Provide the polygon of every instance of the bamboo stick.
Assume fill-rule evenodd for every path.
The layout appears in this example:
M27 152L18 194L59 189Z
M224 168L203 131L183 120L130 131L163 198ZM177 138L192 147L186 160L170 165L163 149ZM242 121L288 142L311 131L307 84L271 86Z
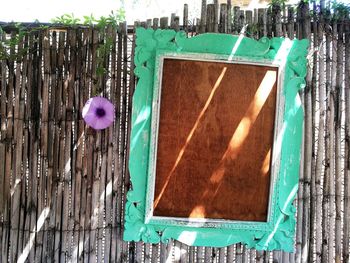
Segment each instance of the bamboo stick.
M253 12L250 10L246 10L245 13L246 22L245 23L247 27L247 28L246 32L245 32L247 36L251 37L253 36L253 32L251 30L253 22Z
M30 177L28 188L28 192L31 195L27 204L27 210L30 214L28 218L30 223L28 229L32 231L36 229L38 191L37 180L39 160L38 157L38 138L39 128L38 124L39 116L38 85L39 79L39 73L38 71L40 63L39 64L38 50L40 46L38 45L39 39L39 35L36 31L30 38L30 42L29 46L33 48L32 67L28 69L28 73L29 77L28 82L32 86L29 86L27 99L28 109L28 115L30 118L29 127L31 131L31 137L29 153L32 160L29 163L29 174L33 176ZM33 247L29 253L29 261L33 263L35 259L36 245L36 241L34 238Z
M171 13L170 22L170 27L171 29L175 29L175 20L176 14L175 13Z
M300 174L299 178L298 189L297 197L295 202L297 211L296 214L296 229L295 248L295 252L294 254L296 263L300 263L302 259L301 260L302 254L302 231L303 225L302 227L303 213L303 190L304 172L303 174L304 166L304 148L305 147L301 147L301 153L299 173ZM303 135L302 142L302 146L304 145L304 137ZM301 96L302 103L304 102L304 98L305 97Z
M145 243L144 246L144 262L147 263L151 263L151 255L152 245L149 243Z
M2 241L1 239L2 244L2 248L1 255L4 260L5 258L5 261L8 261L9 257L8 253L9 245L9 220L9 209L6 209L3 214L3 223L4 227L2 233ZM8 204L5 204L5 208L6 208Z
M264 262L265 254L263 251L257 251L256 256L256 262L258 263L262 263Z
M227 4L221 4L220 7L220 19L219 28L219 32L223 33L227 33L228 32L227 29L228 20L227 13Z
M0 102L0 113L1 117L0 136L0 152L1 160L3 160L0 165L0 191L1 189L0 198L0 217L2 216L5 210L5 205L8 199L8 192L9 186L5 185L6 181L5 163L6 163L5 159L6 155L5 156L6 148L6 140L5 142L7 130L5 119L7 116L6 111L7 111L6 107L7 103L7 89L6 76L7 68L6 61L2 60L0 64L1 70L0 89L1 93ZM2 33L0 36L1 41L5 42L6 38L6 34ZM4 53L6 50L4 47Z
M159 243L157 244L152 244L151 255L151 262L157 262L159 258L160 247Z
M180 20L179 16L175 16L174 19L173 29L176 31L179 31L180 29Z
M236 251L235 262L240 263L244 262L243 261L243 245L240 243L236 245Z
M87 145L89 137L88 134L88 129L83 121L82 124L84 131L84 136L82 139L83 148L82 165L81 205L80 212L80 221L79 246L77 252L77 258L81 263L84 259L85 255L84 251L88 249L88 231L87 226L89 221L88 216L89 206L88 199L91 189L89 185L90 180L88 180L90 174L88 168L88 162L90 163L89 149L89 145ZM90 91L91 83L90 67L91 57L91 46L92 30L88 29L83 31L83 44L84 48L82 53L84 58L82 68L83 83L82 84L84 88L80 93L81 97L80 109L82 109L82 105L88 100ZM73 257L74 260L74 254Z
M122 25L122 30L123 52L123 62L122 85L122 118L123 128L121 133L122 145L121 157L123 161L123 180L122 191L123 195L122 200L122 205L124 208L126 197L127 191L130 187L130 179L128 171L128 156L127 152L128 148L128 143L129 115L130 113L129 108L129 104L128 75L128 48L127 50L128 45L127 26L126 21ZM128 243L123 241L121 236L122 244L122 250L125 258L128 253ZM122 226L124 222L124 213L126 212L122 208L121 219ZM175 22L178 26L179 21L179 17L175 17ZM122 232L123 234L123 227Z
M342 165L342 149L341 151L342 143L342 109L342 99L343 89L342 85L343 79L343 63L344 65L343 56L344 56L343 49L343 27L344 19L341 14L338 21L338 30L336 52L337 52L336 69L335 98L336 100L335 107L335 208L336 212L335 217L335 262L340 263L342 255L342 218L343 214L342 201L343 170Z
M283 36L286 37L287 37L287 6L284 4L283 3L281 7L282 11L282 16L281 20L282 24L282 28Z
M287 26L288 36L290 39L294 39L294 31L295 33L294 26L294 10L293 6L288 6L288 24Z
M50 89L51 65L50 42L50 36L48 30L45 30L43 33L42 43L43 51L43 69L44 73L43 84L41 93L42 103L42 110L41 119L42 123L40 132L41 138L40 146L41 150L41 176L43 176L42 181L42 196L44 200L42 210L45 211L50 207L52 191L52 179L51 176L53 175L48 173L48 161L51 157L50 153L51 143L48 142L52 140L52 135L49 128L49 103ZM49 210L48 216L47 215L41 228L42 236L42 258L47 259L48 257L48 248L47 248L49 219L51 214ZM44 216L43 212L39 215Z
M273 17L272 8L268 8L266 12L266 24L267 36L269 37L273 37Z
M13 128L14 124L13 117L13 94L15 91L15 85L14 87L15 79L15 66L14 61L10 59L8 67L8 81L7 104L7 122L6 139L9 143L7 145L5 160L6 160L5 169L6 181L5 185L11 187L11 191L14 191L15 179L16 179L13 175L12 179L10 176L12 172L13 152L12 141L13 143ZM16 230L18 227L15 222L12 221L14 211L13 210L15 205L12 197L9 203L11 213L10 216L9 223L11 223L11 231L9 232L10 238L9 237L10 247L9 257L11 262L15 260L17 244L14 244L14 241L17 241L15 237L17 233ZM10 57L15 57L15 45L10 48ZM13 31L11 34L11 39L15 39L15 34ZM9 197L8 193L5 195Z
M154 18L153 21L153 26L152 27L154 30L158 29L159 23L159 18Z
M189 246L189 253L188 251L189 255L189 262L195 262L196 257L196 253L197 247L191 246Z
M206 32L207 22L207 2L206 0L202 0L201 5L201 15L200 22L199 33L203 33Z
M70 247L68 235L68 230L69 204L69 199L70 191L69 187L71 168L70 156L71 142L71 125L68 120L68 93L70 86L69 84L70 72L67 67L69 67L69 52L70 44L69 40L72 35L71 30L68 30L66 34L65 44L64 51L64 73L63 77L62 98L62 125L61 127L64 131L62 135L62 142L63 144L61 149L62 153L61 160L62 164L61 177L61 182L59 194L62 196L62 209L60 215L61 231L60 242L61 242L59 258L60 261L65 261Z
M213 262L213 249L210 247L205 247L204 254L204 262Z
M104 256L103 248L105 240L105 216L106 182L106 170L107 154L106 134L106 130L99 131L100 137L99 156L99 160L96 168L99 170L99 180L98 205L97 214L97 221L96 226L97 230L96 233L97 237L96 244L97 242L96 261L101 262L105 261ZM100 92L104 97L108 97L106 87L106 74L100 74L100 79L101 83L99 86ZM105 72L109 72L109 68L108 57L109 50L105 50L103 53L102 62ZM99 43L104 44L108 41L109 36L107 32L106 33L106 27L101 29L100 30L100 34Z
M184 4L183 17L183 30L186 32L188 32L188 20L189 22L188 17L188 4Z
M231 34L232 32L232 5L231 0L227 0L227 33Z
M244 245L243 245L242 260L243 263L248 263L250 261L249 258L250 253L250 249L246 249L248 248Z
M10 185L9 176L7 173L7 162L6 160L8 148L9 148L10 140L7 140L7 120L7 109L8 93L7 91L8 87L6 75L8 71L8 67L5 59L3 59L0 64L1 70L1 83L0 87L1 91L0 104L1 123L0 138L0 156L2 161L0 165L0 191L1 189L0 198L1 201L0 206L0 213L1 223L2 227L0 240L1 244L0 249L0 260L7 261L9 260L8 256L9 236L9 226L10 222L8 213L9 199L9 193ZM1 41L6 41L7 38L5 33L3 32L0 36ZM8 48L4 47L3 51L8 53Z
M2 248L4 244L2 243L3 231L4 227L5 229L3 222L3 211L0 218L0 251L2 251ZM0 262L3 262L8 260L4 258L3 257L3 256L0 252ZM1 156L1 151L3 146L1 144L0 146L0 157L4 158L4 156ZM1 165L0 168L2 168Z
M138 262L142 262L143 252L144 252L143 249L143 243L141 242L137 242L135 248L135 261ZM160 262L164 262L166 261L162 261L162 259L164 255L162 253L162 245L165 245L161 243L160 246L161 247L160 250Z
M114 137L113 139L114 134L113 129L114 131L114 124L108 129L108 133L107 138L108 138L107 161L107 178L106 193L107 191L106 198L106 233L105 256L105 260L110 262L112 240L111 239L112 235L112 231L116 231L112 228L112 223L113 221L112 216L112 212L115 205L113 202L113 191L110 193L108 189L113 186L113 171L112 169L114 165L113 151ZM112 40L111 59L111 76L110 99L113 104L116 105L116 100L115 96L116 88L116 80L115 76L116 68L116 32L111 26L109 29L109 36Z
M41 108L40 101L42 101L42 74L41 69L43 61L43 38L44 32L40 31L37 38L38 44L38 53L36 61L37 70L35 71L36 75L36 84L33 91L35 106L35 122L37 138L37 162L38 166L35 173L38 177L37 182L37 190L36 211L35 218L33 222L35 225L35 231L37 231L35 242L35 261L39 261L42 257L43 233L40 228L39 219L44 209L45 203L44 196L45 177L44 172L42 168L41 154L42 150L41 135L41 127L39 127L39 123L41 116Z
M259 34L259 38L266 36L267 36L267 16L266 9L264 8L259 8L258 11L258 24L260 25Z
M225 247L221 248L219 248L218 251L218 261L219 263L226 262L226 252L227 248Z
M303 197L304 201L303 205L302 238L302 262L308 262L308 255L310 244L310 224L313 222L310 222L310 201L311 203L310 192L311 175L312 167L312 153L314 141L313 142L312 119L312 76L312 68L309 68L306 78L306 86L304 90L304 98L305 96L304 105L305 110L304 133L305 138L304 141L304 166ZM306 5L301 5L302 19L304 23L302 29L303 34L302 37L303 38L311 40L311 32L309 10L309 6L305 4Z
M0 196L0 262L7 261L7 260L1 252L3 251L3 246L4 248L6 244L3 241L3 233L5 233L7 227L4 223L4 219L5 211L5 199L4 193L5 179L5 145L2 141L2 139L0 136L0 159L3 160L0 164L0 187L1 191ZM6 97L4 95L4 91L6 88L1 85L0 87L0 91L2 95L2 97ZM5 125L3 121L1 124L1 132ZM5 108L5 103L1 109ZM3 67L2 66L0 63L0 67ZM2 73L2 68L0 69ZM0 38L1 40L1 35ZM6 115L1 115L4 116Z
M31 148L30 144L31 124L30 120L31 116L30 103L29 104L30 98L30 88L32 85L32 77L33 57L33 53L28 51L33 49L33 35L28 33L27 48L28 52L27 53L27 62L26 81L22 83L24 86L26 103L25 108L25 121L26 121L24 134L25 142L23 157L24 159L25 172L25 176L24 180L26 181L25 202L24 232L23 241L24 247L28 244L30 240L30 199L31 179L30 169L32 158L30 152Z
M147 19L146 22L146 28L152 28L152 19Z
M322 263L328 262L329 256L328 252L329 236L330 216L329 218L330 200L330 187L331 181L330 177L334 167L332 163L330 155L332 150L330 147L330 120L332 119L331 114L330 108L331 100L330 96L331 84L331 38L331 34L329 21L329 17L330 13L328 11L326 14L326 78L326 83L327 105L326 119L327 129L326 138L325 145L326 143L325 152L325 159L326 157L325 166L324 179L322 208L324 217L322 223L323 238L322 243Z
M47 232L45 236L46 240L44 242L46 245L46 252L44 260L48 262L52 262L54 258L54 251L55 229L55 209L57 205L57 183L58 164L59 148L59 128L55 117L58 111L57 102L59 99L57 95L57 79L56 75L57 65L57 34L55 30L51 33L50 58L50 94L49 101L50 99L49 112L49 136L48 141L50 142L48 145L48 187L47 191L52 193L50 195L50 200L47 201L47 206L50 208L48 221L46 226Z
M21 73L22 67L21 58L17 57L16 61L15 72L14 100L14 121L14 136L13 141L15 146L14 147L14 154L12 164L13 165L12 169L13 175L12 174L11 193L11 225L12 229L10 233L11 237L10 241L11 243L11 251L12 251L10 259L12 261L17 261L18 256L20 253L19 249L20 225L21 197L21 190L24 183L21 169L23 144L22 145L23 135L23 121L22 121L24 113L23 102L20 102L23 97L24 93L21 87ZM22 37L17 46L17 54L21 54L24 45ZM20 109L20 103L22 104Z
M273 4L273 9L274 15L273 13L274 18L275 34L274 36L279 37L283 35L282 24L281 7L279 4L275 4L274 6Z
M240 33L243 31L241 30L247 28L245 27L246 23L245 18L245 14L244 10L240 10L239 15L238 28L239 26L239 33Z
M316 217L318 217L316 209L316 172L316 148L317 140L320 135L315 129L319 124L316 119L318 107L319 100L317 91L318 87L318 56L313 56L312 67L311 92L312 110L312 136L313 144L312 151L311 174L310 197L311 197L310 208L310 228L309 232L310 236L309 238L310 242L308 257L308 261L313 261L315 254L315 243L316 245L315 234L316 230L315 227ZM312 48L319 51L320 49L318 39L318 22L316 17L313 17L312 26L312 30L313 34L310 34L313 44ZM313 9L316 9L316 3L313 3ZM322 36L324 34L321 32Z
M215 28L215 8L214 4L208 4L207 9L207 16L206 14L207 21L207 25L206 32L214 32Z
M316 159L315 176L315 213L315 221L316 219L314 230L315 228L315 244L316 262L321 262L322 234L322 226L321 222L322 208L322 187L321 182L322 178L324 157L325 145L325 127L326 105L326 99L325 92L326 88L325 69L325 46L323 42L324 34L324 20L322 12L318 26L318 38L319 48L318 54L319 58L318 65L319 74L318 72L319 79L319 83L318 87L319 93L319 119L318 142Z
M160 20L160 27L161 29L165 29L169 27L168 26L169 21L168 23L169 18L167 17L161 17Z
M234 262L235 258L235 245L230 245L229 247L228 245L227 252L227 261L230 262Z
M329 237L328 246L329 260L333 262L335 254L334 248L335 236L335 221L336 217L335 194L335 181L336 177L335 173L336 161L336 154L335 152L336 148L335 144L336 134L335 127L336 123L337 105L336 83L337 65L337 38L338 32L337 27L337 23L333 20L332 31L332 54L331 77L331 88L329 92L329 100L330 98L329 106L330 110L329 127L329 141L330 139L329 151L330 167L329 171L330 175L329 194Z
M75 179L76 178L73 174L74 166L76 155L74 148L73 142L77 127L75 125L73 130L74 109L75 89L76 70L77 58L76 47L77 37L77 33L75 29L68 31L70 52L69 53L69 67L68 84L66 94L67 98L66 119L66 145L65 149L67 154L65 157L65 182L64 189L65 193L64 198L64 207L69 209L63 211L69 213L64 215L64 219L68 220L63 222L63 228L67 236L63 235L64 239L67 243L66 252L67 250L66 260L71 262L72 258L72 235L73 235L72 231L74 227L74 219L73 206L75 203L74 197Z
M92 172L91 177L92 181L91 200L90 220L89 243L89 250L88 258L89 262L97 260L97 250L96 252L97 241L98 215L99 204L100 174L99 164L101 155L101 134L98 132L94 132L94 140L92 152L90 159L92 162ZM91 69L92 79L93 83L91 93L93 96L101 94L101 88L98 84L97 67L97 50L100 31L94 29L92 37L92 44L91 65Z
M119 199L116 198L116 208L115 213L112 217L115 218L114 226L116 227L114 238L112 235L112 261L114 256L116 260L121 260L122 254L122 231L121 227L122 221L122 209L123 204L121 196L122 196L123 170L123 161L121 157L122 148L122 144L121 135L119 131L123 129L122 116L122 66L122 58L123 48L122 44L123 42L121 26L118 31L117 61L117 68L116 97L117 99L116 110L119 114L119 119L117 119L117 132L118 130L117 137L118 141L116 146L117 146L115 151L116 155L116 166L114 174L116 175L114 182L114 188ZM113 253L116 251L116 254Z
M273 251L273 262L283 262L282 259L282 255L281 251Z
M59 147L58 156L57 155L58 163L56 178L57 182L56 189L57 187L57 192L55 212L55 229L54 252L54 260L55 262L59 261L60 254L61 248L61 231L62 227L61 216L62 209L63 187L63 173L65 165L64 162L64 128L65 126L63 121L64 119L63 114L64 106L62 102L63 100L64 70L64 52L65 38L66 34L63 32L59 33L58 47L57 70L57 81L58 86L56 90L56 100L55 102L56 106L55 117L61 121L59 126L60 127L56 126L57 138L56 143L56 147Z
M239 34L240 32L239 23L240 11L240 7L238 6L234 6L233 9L233 26L234 34Z
M197 251L196 255L195 262L201 263L204 262L204 247L197 247Z
M345 76L344 80L345 98L345 152L344 187L344 219L343 238L344 242L343 253L343 262L349 262L349 249L350 229L350 182L349 178L350 174L350 126L349 128L350 120L350 20L348 16L345 21L345 64L344 62L345 70L344 69Z
M219 16L219 1L217 0L212 1L214 2L214 22L213 20L214 26L214 32L218 32L218 28Z
M81 111L83 104L82 97L84 85L82 85L83 78L82 77L82 67L83 61L87 58L83 55L82 38L82 30L78 28L75 32L76 38L76 44L77 48L76 53L76 60L74 64L76 65L75 74L76 75L74 79L78 79L74 84L74 102L73 100L74 113L73 117L74 131L72 135L72 139L74 147L72 154L72 171L74 171L74 176L72 176L72 187L71 185L72 197L71 203L72 205L72 212L69 223L69 227L72 231L72 240L70 252L71 261L77 261L79 253L80 219L81 219L80 215L82 191L81 187L82 183L82 161L83 149L84 123L79 117L81 116Z
M46 163L45 159L47 155L47 144L46 142L47 138L44 139L42 138L47 136L47 129L41 126L38 128L39 140L39 152L38 160L39 158L38 181L38 196L37 207L36 230L38 231L36 235L36 245L35 260L40 261L43 255L43 231L42 226L39 225L39 218L44 216L45 204L46 200L45 200L46 174ZM38 84L37 88L39 102L43 102L43 75L41 69L43 65L44 61L43 53L46 53L43 49L43 43L45 36L45 31L39 31L39 52L38 56L39 60L38 79ZM45 115L47 114L47 109L42 107L44 106L39 104L38 110L39 112L38 121ZM47 103L45 101L45 107Z
M163 243L160 244L160 261L161 263L172 262L174 261L173 258L172 252L174 247L174 242L173 240L169 240L169 241L167 244ZM147 252L145 248L144 252L145 256Z

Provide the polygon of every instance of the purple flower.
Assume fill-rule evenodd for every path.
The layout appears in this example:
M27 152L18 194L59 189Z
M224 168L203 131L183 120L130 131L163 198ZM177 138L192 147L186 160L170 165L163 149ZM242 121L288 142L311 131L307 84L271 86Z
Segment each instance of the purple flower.
M101 97L91 97L85 104L82 111L82 115L86 123L87 124L92 128L96 130L99 130L104 129L108 127L113 123L114 117L114 106L108 99Z

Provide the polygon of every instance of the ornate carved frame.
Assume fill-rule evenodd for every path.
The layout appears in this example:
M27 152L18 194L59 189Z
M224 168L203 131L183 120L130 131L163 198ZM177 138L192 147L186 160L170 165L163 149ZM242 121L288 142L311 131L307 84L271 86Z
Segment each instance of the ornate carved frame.
M176 239L188 245L221 247L240 242L244 243L250 248L255 248L259 250L269 250L280 249L286 251L293 251L294 245L295 219L295 209L292 203L297 192L300 161L300 147L302 139L303 117L303 110L298 91L305 86L306 66L307 62L306 57L308 45L308 40L292 40L281 38L263 38L258 41L249 38L224 34L216 34L208 33L187 39L185 32L176 32L172 30L157 30L138 28L136 32L135 73L139 79L133 98L132 121L129 167L132 186L127 195L125 211L124 241L141 241L154 243L165 242L172 238ZM159 104L159 96L161 64L164 57L179 57L205 60L219 60L223 62L242 63L272 65L279 68L279 74L276 113L277 114L273 156L278 164L273 166L268 222L213 221L209 220L195 222L183 219L179 220L172 218L160 218L152 217L152 210L154 174L152 170L154 165L156 148Z

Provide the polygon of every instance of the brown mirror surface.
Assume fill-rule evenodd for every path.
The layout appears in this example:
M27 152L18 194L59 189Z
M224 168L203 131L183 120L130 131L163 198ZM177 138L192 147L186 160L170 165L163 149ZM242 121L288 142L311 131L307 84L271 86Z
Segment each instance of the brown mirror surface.
M164 59L162 75L158 141L157 150L154 202L154 216L219 219L250 221L267 221L270 184L270 171L274 130L278 68L267 66L204 61L172 59Z

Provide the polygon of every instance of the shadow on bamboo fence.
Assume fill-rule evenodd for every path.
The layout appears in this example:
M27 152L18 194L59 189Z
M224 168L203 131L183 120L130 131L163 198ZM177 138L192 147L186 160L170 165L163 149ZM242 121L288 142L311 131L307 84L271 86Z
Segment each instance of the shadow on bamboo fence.
M125 194L130 186L127 165L132 95L135 85L133 70L134 40L134 27L127 28L126 23L101 29L81 26L70 27L49 25L45 27L26 25L28 33L22 34L10 25L1 25L6 30L1 33L0 96L0 262L206 262L348 262L349 258L350 186L349 178L350 160L349 154L350 92L350 25L348 13L337 16L325 8L301 4L298 8L274 6L268 9L242 10L238 7L231 7L231 2L219 6L217 1L208 5L203 0L201 19L188 20L188 5L184 6L183 22L181 27L179 17L172 14L170 18L166 17L135 23L135 26L169 28L186 30L190 36L203 32L242 33L254 38L277 36L311 39L307 85L302 95L305 112L303 158L298 194L295 204L297 208L297 219L295 253L271 252L257 252L239 244L223 248L190 247L172 240L167 244L146 244L142 242L122 242ZM87 98L99 94L108 97L116 106L117 112L113 126L101 132L96 132L86 127L81 117L81 110Z

